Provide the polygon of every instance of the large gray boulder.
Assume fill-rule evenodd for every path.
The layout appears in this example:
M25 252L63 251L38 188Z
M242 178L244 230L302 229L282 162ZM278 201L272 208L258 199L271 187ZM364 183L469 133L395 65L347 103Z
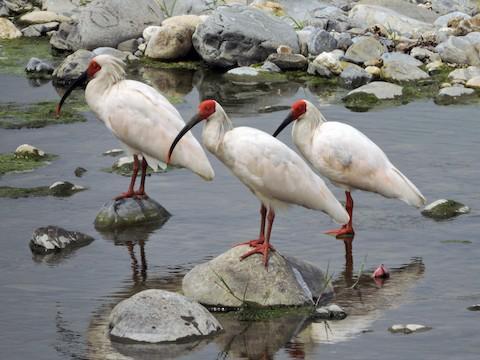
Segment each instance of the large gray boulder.
M385 80L396 82L412 81L419 80L427 79L430 77L427 73L420 69L418 67L407 62L391 61L384 64L382 68L381 77Z
M104 204L97 215L95 221L95 227L99 229L108 229L123 228L153 223L163 223L171 216L170 213L154 200L150 198L144 198L140 199L136 198L125 198L127 199L112 200Z
M401 34L419 34L428 31L434 30L434 26L430 23L424 22L408 16L403 15L391 9L385 7L365 4L358 4L350 11L349 15L352 25L362 28L370 27L377 24L381 24L382 25L391 31Z
M389 9L398 13L404 16L420 21L428 23L433 23L438 16L437 14L427 9L419 7L415 3L415 0L360 0L358 4L366 4L371 5L378 6ZM416 2L420 2L422 0L416 1Z
M436 50L444 62L469 65L480 65L480 32L474 32L464 36L451 36L445 41L436 46Z
M149 343L158 343L180 341L195 341L223 330L221 324L201 305L179 294L162 290L150 289L138 293L116 305L110 314L109 321L110 335L113 339L126 341L126 340Z
M292 48L294 53L299 53L299 45L296 32L292 27L280 19L257 9L241 5L220 6L203 24L199 24L193 36L193 44L195 49L206 62L214 66L229 67L237 65L244 66L263 61L281 45L286 45Z
M92 49L104 46L115 47L123 41L141 36L143 29L150 25L159 25L163 19L164 16L158 4L155 0L140 0L134 1L112 0L95 0L83 7L73 23L62 23L59 30L52 37L50 42L53 47L64 50Z
M460 11L468 14L473 15L477 13L479 9L479 4L477 0L431 0L432 8L435 12L443 15L449 13L453 11Z
M60 65L54 70L53 75L53 81L58 84L66 84L71 82L77 79L87 68L90 61L94 56L93 52L86 50L80 49L66 57Z
M38 254L47 254L55 252L59 252L66 249L76 248L88 245L95 239L90 236L79 232L65 230L65 229L56 226L50 225L46 227L41 227L34 230L30 243L30 247L33 253Z
M276 250L270 253L268 268L264 267L262 255L253 255L240 262L240 256L252 249L247 245L241 245L231 249L210 261L196 266L186 274L183 280L183 293L188 297L208 306L235 307L240 307L244 301L253 302L260 306L296 306L312 304L314 298L318 297L323 293L331 295L333 290L330 285L325 283L325 275L321 270L310 264L293 258L282 256Z
M348 48L345 54L345 59L352 62L362 64L370 60L375 60L380 58L386 50L384 46L379 41L372 37L365 36L357 38L353 44Z

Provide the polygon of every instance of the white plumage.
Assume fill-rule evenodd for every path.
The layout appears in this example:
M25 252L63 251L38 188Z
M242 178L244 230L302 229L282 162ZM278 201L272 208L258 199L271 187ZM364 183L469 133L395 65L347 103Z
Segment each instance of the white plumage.
M425 203L425 199L416 186L391 163L383 151L372 141L360 131L349 125L338 122L327 122L319 110L312 104L305 100L300 100L292 105L292 110L288 117L275 133L276 136L289 122L294 121L292 132L293 141L303 156L319 173L327 178L334 184L342 188L347 192L357 189L378 193L388 198L397 198L411 205L419 207ZM347 193L347 203L350 195Z

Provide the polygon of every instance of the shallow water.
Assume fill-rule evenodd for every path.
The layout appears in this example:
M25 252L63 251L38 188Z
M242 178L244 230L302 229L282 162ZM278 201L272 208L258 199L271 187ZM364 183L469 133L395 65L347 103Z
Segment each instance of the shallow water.
M365 193L354 193L356 235L353 248L353 264L345 259L343 243L321 233L335 225L327 216L298 207L277 215L272 241L279 251L314 263L333 272L337 291L336 303L345 307L350 316L343 321L306 323L303 318L289 318L257 323L242 323L220 316L227 332L211 340L180 347L132 346L111 343L105 333L109 310L122 299L144 288L179 289L182 277L190 268L223 252L233 244L256 236L258 229L258 200L213 157L209 156L217 176L211 184L185 170L177 170L147 178L147 192L174 215L160 228L131 233L98 233L93 226L93 220L101 205L127 187L129 179L101 171L113 163L114 158L102 156L103 152L121 145L91 113L86 113L88 122L45 127L41 129L0 130L0 153L12 151L20 144L28 142L60 157L50 165L30 173L6 175L0 178L1 185L29 187L67 180L90 188L69 198L0 199L0 272L0 353L4 359L130 359L165 358L167 354L183 359L271 358L280 359L317 359L331 357L346 359L399 359L411 358L434 359L478 359L480 348L478 340L479 314L465 309L480 300L480 283L478 279L480 200L478 189L480 136L478 106L438 106L429 101L420 101L397 107L378 109L365 113L353 113L339 103L342 91L334 92L327 88L310 88L291 82L254 88L228 84L217 76L196 72L141 69L134 76L149 82L173 97L184 97L184 102L175 105L186 120L192 115L201 97L217 96L236 124L256 127L272 133L281 121L286 112L258 113L266 106L291 104L297 98L306 98L321 106L326 119L349 123L366 133L422 191L429 201L441 198L451 198L469 205L473 212L448 221L438 222L422 217L419 211L400 202ZM88 233L97 239L88 246L61 256L33 257L27 245L33 229L49 224ZM34 89L23 77L0 75L0 101L25 103L58 98L50 83ZM386 329L396 323L421 323L432 327L432 331L411 335L393 335ZM382 288L366 275L381 262L396 270ZM362 264L366 270L357 289L348 289L355 281ZM82 178L76 178L72 172L79 165L89 170ZM279 138L291 146L290 131L284 131ZM470 240L470 244L444 243L445 240ZM329 186L342 201L342 191ZM194 131L198 138L201 130L199 126Z

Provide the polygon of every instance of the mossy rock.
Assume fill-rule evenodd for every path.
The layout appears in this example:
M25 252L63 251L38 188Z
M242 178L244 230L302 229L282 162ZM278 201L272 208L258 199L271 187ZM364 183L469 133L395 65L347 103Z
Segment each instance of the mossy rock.
M13 198L11 199L34 197L44 197L48 196L63 197L67 197L81 191L86 190L86 188L76 186L70 183L66 182L60 182L67 185L57 186L52 186L56 184L49 186L43 186L27 188L23 188L6 186L0 186L0 198Z
M120 158L116 161L114 163L111 168L107 168L101 169L104 171L110 173L114 173L122 176L129 177L133 176L133 157L128 156ZM150 167L147 167L147 175L150 176L156 173L164 173L170 171L176 167L168 165L165 169L159 168L155 171ZM141 176L141 170L139 170L137 176Z
M64 124L82 121L86 121L86 119L80 112L85 110L86 108L79 103L69 104L68 109L63 110L60 117L57 118L55 111L57 103L58 102L46 101L32 104L28 104L8 103L0 104L0 128L10 129L33 128L40 128L49 125L60 124Z
M158 203L152 199L147 197L148 198L129 198L117 200L111 200L103 205L96 217L94 223L96 228L100 230L104 230L120 228L126 228L146 224L163 222L171 216L169 212Z
M347 96L343 99L347 108L353 111L364 112L369 110L379 103L379 99L375 95L371 94L358 92L359 93L353 93Z
M42 157L19 157L13 153L8 153L4 154L0 154L0 176L7 173L12 172L20 172L31 171L37 168L44 166L48 164L58 156L55 155L47 154Z
M440 199L426 206L421 213L425 216L437 220L443 220L458 216L458 215L465 214L470 212L470 208L462 203L457 202L453 200Z

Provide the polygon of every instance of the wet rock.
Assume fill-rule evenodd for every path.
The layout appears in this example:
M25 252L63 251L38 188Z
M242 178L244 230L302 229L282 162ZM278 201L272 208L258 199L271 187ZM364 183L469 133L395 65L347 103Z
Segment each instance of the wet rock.
M467 81L466 84L467 87L476 89L480 89L480 76L475 76Z
M349 92L342 100L345 102L346 107L356 111L366 111L373 107L381 100L393 100L402 96L403 94L403 89L401 86L381 81L374 81Z
M21 30L24 37L38 37L47 35L50 32L58 29L60 23L56 22L50 22L48 23L47 23L31 25Z
M168 60L177 59L186 56L192 48L192 38L193 30L190 28L171 24L173 25L163 26L153 34L148 42L145 52L145 56L156 59Z
M337 48L337 41L334 36L333 36L328 32L322 29L317 28L310 33L307 44L309 54L313 55L317 55L325 52L329 52Z
M296 33L288 24L277 18L269 15L258 9L240 5L218 7L207 19L203 24L198 25L193 37L193 45L202 58L209 64L222 67L226 67L238 65L242 66L263 61L281 45L291 46L295 54L299 52L299 45Z
M156 343L180 341L195 341L202 337L214 334L222 330L220 323L201 305L179 294L162 290L152 289L142 291L116 305L110 314L109 321L110 335L115 340L126 340L150 343Z
M398 333L409 334L421 332L424 332L432 329L433 328L424 325L416 324L409 324L405 325L401 324L397 324L392 326L388 329L391 333Z
M453 11L441 16L440 16L435 20L434 25L441 28L443 27L447 27L449 22L453 19L467 19L471 18L471 16L462 12L458 11Z
M36 254L47 254L55 252L59 252L63 250L81 247L89 244L95 239L83 233L72 231L68 231L60 227L50 225L48 226L35 229L29 244L32 252Z
M49 186L50 194L54 196L63 197L71 196L72 195L77 192L85 190L87 188L77 185L73 184L67 181L58 181Z
M344 309L339 306L335 304L333 304L326 306L318 308L317 308L312 316L312 319L317 320L342 320L346 318L347 314Z
M31 58L24 69L29 77L33 77L50 78L54 70L54 69L53 65L48 62L47 61L36 58Z
M80 8L81 10L73 23L65 26L63 22L59 30L53 35L50 42L53 47L64 50L93 49L99 47L115 47L121 42L133 38L139 37L146 26L160 24L164 16L157 2L153 0L138 0L134 2L130 2L121 0L95 0Z
M269 61L265 61L260 69L265 70L269 72L273 72L276 73L281 72L280 66L279 68L276 64L275 64Z
M101 229L109 229L130 227L142 224L161 222L165 222L165 219L171 217L170 213L154 200L150 198L144 198L140 199L136 198L126 198L128 199L115 200L111 200L104 204L97 215L95 221L95 227Z
M340 80L343 86L349 89L354 89L359 87L368 83L372 80L372 75L358 65L350 64L341 72L340 76Z
M303 55L299 54L281 54L275 53L268 56L267 61L271 62L278 66L281 70L285 71L290 70L305 70L308 65L308 61Z
M445 41L436 46L436 51L440 56L443 61L456 64L476 65L480 65L480 56L476 47L478 47L480 43L480 33L471 33L465 36L451 36Z
M86 50L80 49L65 58L63 62L54 70L53 74L53 78L54 82L59 83L66 84L71 82L77 79L87 68L90 61L94 56L93 52Z
M373 26L377 24L381 24L387 28L391 32L395 32L399 34L409 34L416 33L420 34L424 32L434 30L433 24L415 19L411 17L403 15L394 10L385 7L365 4L360 4L353 7L349 14L350 20L353 26L361 27L361 28ZM404 4L405 6L409 4Z
M82 167L77 167L74 171L75 176L78 177L82 177L87 171L88 170Z
M475 91L472 89L463 87L461 84L441 89L438 94L434 99L434 103L441 105L446 105L468 103L476 98Z
M31 145L27 144L23 144L19 146L18 146L15 151L14 153L16 158L21 159L26 159L39 160L46 159L46 153L42 150Z
M470 66L467 68L462 68L454 70L453 71L449 73L448 78L452 80L460 80L464 82L466 82L471 79L475 77L480 76L480 66Z
M476 305L469 306L467 309L467 310L472 311L480 311L480 304L474 304Z
M12 39L17 38L22 36L22 34L20 30L16 28L16 27L12 22L5 18L0 18L0 39Z
M416 66L403 62L395 61L391 61L384 64L382 68L382 78L389 81L399 82L421 80L430 78L428 74Z
M196 266L184 277L182 286L183 292L187 297L206 305L212 306L235 307L241 306L243 301L255 303L259 306L304 305L312 304L314 297L320 296L322 291L331 295L333 290L330 286L325 284L324 272L310 264L293 258L282 256L276 251L271 252L267 270L260 255L253 255L240 262L240 256L251 249L248 245L235 247L208 262Z
M425 207L421 212L424 216L432 218L436 220L442 220L447 219L463 214L469 213L471 208L461 203L457 202L453 200L440 199L433 202ZM445 89L451 89L450 87Z
M380 58L385 51L385 48L379 41L372 37L361 37L356 39L352 45L348 48L345 54L345 60L355 63L362 64L367 61L376 59Z
M430 0L432 5L432 10L440 14L445 14L449 13L453 11L460 11L472 15L478 12L478 2L475 0Z
M35 11L22 15L19 19L19 21L25 24L29 25L36 24L40 24L52 22L58 22L58 23L71 20L70 18L56 13L51 11Z
M106 151L102 154L105 156L112 156L114 157L120 155L124 153L124 150L122 149L113 149Z

